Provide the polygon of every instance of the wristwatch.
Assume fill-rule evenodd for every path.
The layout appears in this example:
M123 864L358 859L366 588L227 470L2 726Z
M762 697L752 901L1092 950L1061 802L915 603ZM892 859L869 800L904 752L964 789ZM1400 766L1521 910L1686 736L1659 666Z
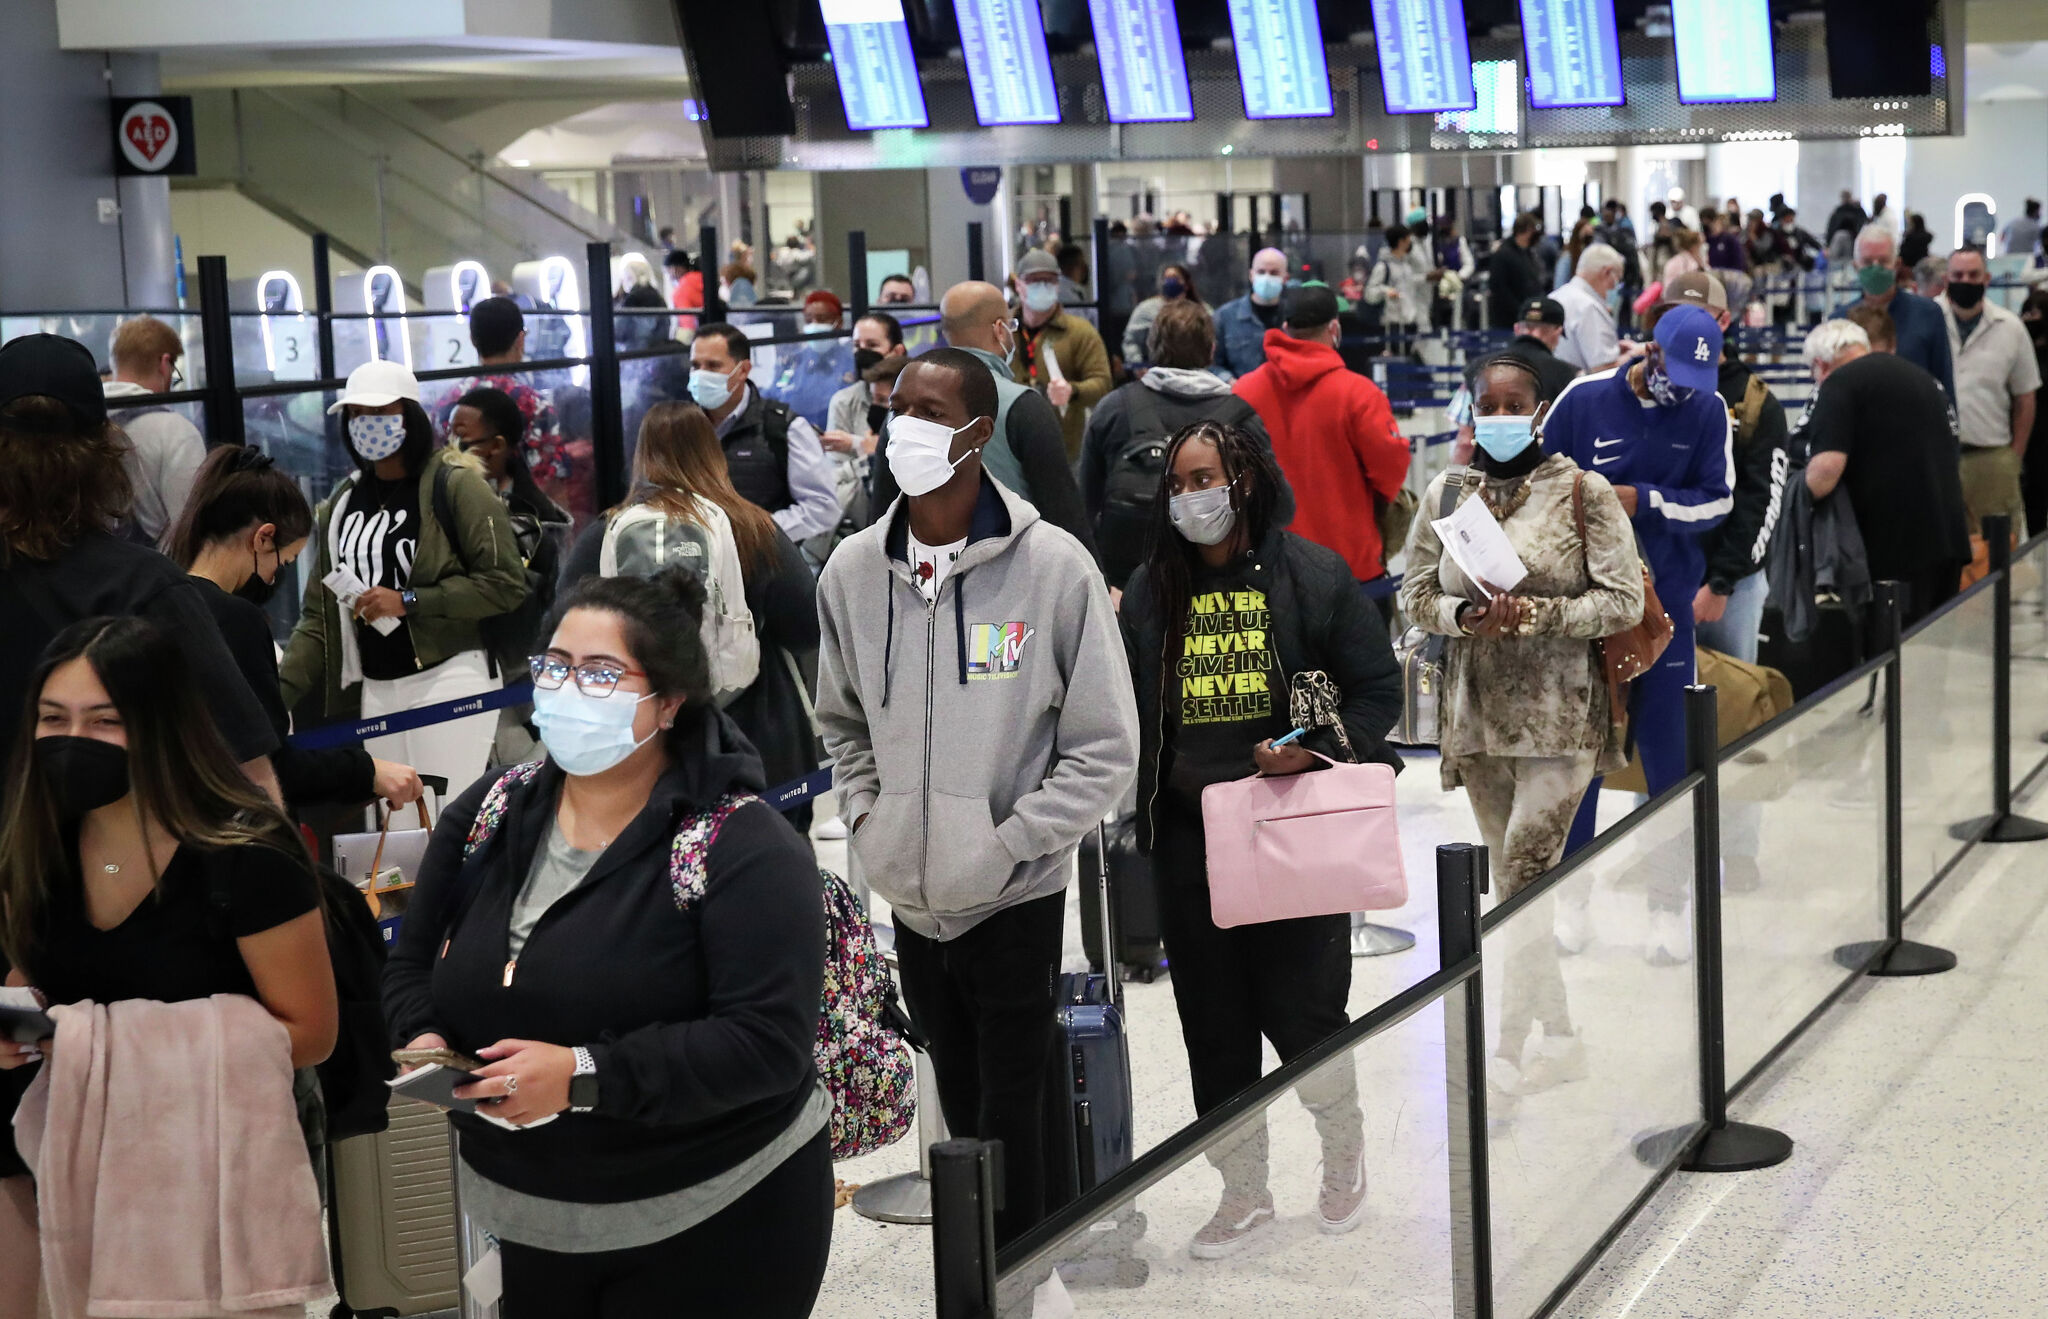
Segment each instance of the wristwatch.
M576 1113L587 1113L595 1110L598 1103L598 1082L594 1058L588 1048L576 1047L572 1050L575 1064L569 1086L569 1111Z
M409 588L400 592L401 603L408 609L412 608L416 603L416 593L414 589Z

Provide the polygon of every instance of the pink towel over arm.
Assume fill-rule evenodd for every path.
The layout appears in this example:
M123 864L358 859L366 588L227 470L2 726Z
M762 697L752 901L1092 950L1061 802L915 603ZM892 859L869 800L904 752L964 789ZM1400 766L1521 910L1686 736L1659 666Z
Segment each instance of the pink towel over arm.
M203 1319L223 1315L300 1319L305 1303L331 1294L317 1190L295 1113L288 1033L260 1004L244 995L172 1004L135 1000L52 1008L58 1028L53 1054L21 1103L15 1119L17 1145L37 1178L43 1270L54 1319Z

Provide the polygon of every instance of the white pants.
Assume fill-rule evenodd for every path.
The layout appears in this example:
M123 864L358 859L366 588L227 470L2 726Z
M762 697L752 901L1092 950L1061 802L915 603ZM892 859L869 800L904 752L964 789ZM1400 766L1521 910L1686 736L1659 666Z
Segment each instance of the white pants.
M485 773L500 716L493 710L446 722L366 740L363 746L376 758L408 764L421 774L444 777L449 784L445 801L458 795ZM460 653L432 668L402 678L386 680L365 679L362 685L362 714L366 717L389 714L493 691L501 684L491 675L486 653L479 650Z

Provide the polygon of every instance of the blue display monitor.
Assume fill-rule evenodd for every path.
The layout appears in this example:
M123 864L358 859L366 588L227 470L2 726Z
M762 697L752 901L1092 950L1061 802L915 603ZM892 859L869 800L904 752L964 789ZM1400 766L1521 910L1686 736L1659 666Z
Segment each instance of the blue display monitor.
M1061 117L1038 0L954 0L962 49L978 122L985 127L1060 123Z
M1131 123L1193 120L1194 114L1173 0L1088 0L1095 43L1109 119L1114 123Z
M1229 0L1228 8L1247 119L1325 117L1335 114L1316 0Z
M1476 97L1462 0L1372 0L1373 26L1378 55L1384 103L1388 114L1426 113L1476 109Z
M1551 109L1621 105L1625 103L1614 0L1520 0L1521 24L1529 74L1529 93L1532 109Z
M1775 70L1768 0L1671 0L1680 103L1770 102L1776 99Z
M929 119L900 0L820 0L833 66L848 127L856 131L928 127Z

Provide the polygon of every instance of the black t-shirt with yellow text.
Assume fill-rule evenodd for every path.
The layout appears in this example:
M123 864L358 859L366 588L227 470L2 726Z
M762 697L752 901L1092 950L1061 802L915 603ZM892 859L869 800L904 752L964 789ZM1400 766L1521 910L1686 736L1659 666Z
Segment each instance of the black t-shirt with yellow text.
M1168 708L1173 712L1174 758L1168 784L1179 794L1198 801L1202 787L1256 773L1252 752L1257 742L1289 732L1285 682L1274 645L1266 576L1245 558L1221 570L1195 573L1182 640L1181 656L1168 682L1178 684L1178 700L1169 692Z

